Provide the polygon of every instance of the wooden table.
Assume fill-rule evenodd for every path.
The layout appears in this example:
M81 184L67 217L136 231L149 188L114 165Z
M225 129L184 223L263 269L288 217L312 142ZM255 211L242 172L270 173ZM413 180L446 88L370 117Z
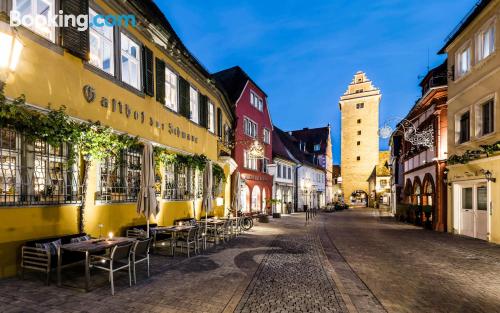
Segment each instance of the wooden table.
M161 233L161 232L166 233L170 233L172 234L171 241L171 255L174 256L176 240L177 236L178 233L188 231L194 228L195 228L195 226L189 225L173 225L175 226L157 227L154 229L155 231Z
M134 242L137 238L115 237L112 239L94 239L78 242L61 245L58 249L57 279L58 286L61 286L61 277L62 259L62 255L64 251L76 252L85 254L85 290L89 292L90 282L90 255L93 253L104 251L119 245Z

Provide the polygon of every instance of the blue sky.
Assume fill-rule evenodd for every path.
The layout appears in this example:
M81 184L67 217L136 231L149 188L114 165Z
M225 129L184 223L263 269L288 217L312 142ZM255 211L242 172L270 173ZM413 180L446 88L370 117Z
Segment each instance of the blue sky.
M382 92L380 123L395 117L403 117L419 96L418 79L427 72L428 59L431 67L439 65L445 58L435 54L442 46L445 38L472 7L476 0L381 0L373 1L351 0L344 1L328 0L295 1L289 0L276 1L254 0L211 0L165 1L156 0L184 43L209 71L214 72L239 64L268 94L273 123L284 130L319 127L331 124L335 163L340 161L340 116L338 101L357 70L363 70ZM381 144L381 149L388 148L385 139Z

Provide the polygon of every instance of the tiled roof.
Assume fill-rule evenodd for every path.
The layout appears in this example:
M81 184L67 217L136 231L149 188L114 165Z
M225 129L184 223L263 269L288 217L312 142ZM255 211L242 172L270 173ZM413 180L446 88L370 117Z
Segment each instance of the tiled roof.
M292 131L292 135L299 140L306 143L306 150L311 153L322 154L326 153L328 138L330 133L328 125L327 127L315 128L310 129L306 128L299 130ZM318 145L316 144L320 144L320 151L314 151L314 145Z
M296 162L290 156L287 149L281 139L279 134L278 133L276 126L275 125L272 134L273 135L272 142L272 148L273 158L276 157L287 160L292 162Z
M274 126L274 130L279 137L280 140L286 148L293 156L297 160L301 163L310 167L313 167L321 170L325 170L321 166L314 164L313 161L314 155L307 152L299 150L299 145L300 141L296 138L278 128L278 127Z
M443 54L446 52L446 48L462 33L483 10L492 0L479 0L475 5L462 20L455 28L445 40L446 42L444 46L439 50L438 54Z
M247 81L251 81L261 92L265 94L265 93L249 76L240 66L235 66L230 68L217 72L212 75L224 88L228 94L230 99L234 105L239 98L245 87Z

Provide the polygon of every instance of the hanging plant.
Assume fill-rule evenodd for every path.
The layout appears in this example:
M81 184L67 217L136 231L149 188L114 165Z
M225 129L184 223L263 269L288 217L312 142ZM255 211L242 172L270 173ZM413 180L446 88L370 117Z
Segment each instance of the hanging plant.
M223 169L220 165L216 164L213 164L212 170L214 182L220 182L225 183L226 181L226 179L225 174Z

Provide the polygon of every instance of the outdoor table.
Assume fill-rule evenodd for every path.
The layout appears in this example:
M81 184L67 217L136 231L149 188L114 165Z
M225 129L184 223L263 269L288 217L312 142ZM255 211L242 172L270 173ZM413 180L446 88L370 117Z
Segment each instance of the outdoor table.
M174 244L176 244L176 240L177 236L178 233L187 231L192 229L196 227L195 226L189 225L173 225L175 226L160 227L156 227L155 230L157 232L166 232L171 233L172 237L171 238L171 254L173 257L174 253Z
M113 239L94 239L73 243L61 245L58 249L57 281L59 287L61 284L61 277L62 257L62 253L65 251L77 252L85 254L85 289L88 293L90 285L90 255L94 253L104 251L106 250L122 244L134 242L137 238L115 237L111 238Z

